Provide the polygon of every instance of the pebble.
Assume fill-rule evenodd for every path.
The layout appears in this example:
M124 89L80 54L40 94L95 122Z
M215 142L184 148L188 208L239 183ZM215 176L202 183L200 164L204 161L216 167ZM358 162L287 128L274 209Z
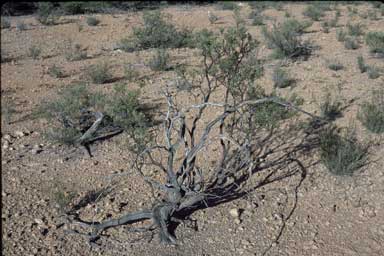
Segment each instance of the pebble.
M240 213L239 209L235 208L231 208L233 209L230 209L229 214L234 218L239 218L240 214Z
M12 140L12 136L8 134L6 134L2 137L9 142Z
M22 137L28 134L26 133L25 133L22 131L15 131L14 135L17 137Z
M370 205L364 205L366 206L362 207L361 212L361 216L368 218L372 218L376 216L375 207L374 207Z

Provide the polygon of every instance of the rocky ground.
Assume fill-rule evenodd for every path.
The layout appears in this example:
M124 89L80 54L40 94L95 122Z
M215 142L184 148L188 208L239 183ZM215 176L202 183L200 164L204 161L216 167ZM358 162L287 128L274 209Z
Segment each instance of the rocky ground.
M76 200L93 191L111 187L96 204L90 204L82 210L82 216L99 220L148 207L151 203L148 189L138 174L130 172L129 165L132 157L119 136L92 146L94 157L90 158L80 149L73 149L46 141L42 135L49 126L47 120L31 118L30 114L44 100L53 97L59 89L83 78L84 72L89 65L103 61L110 63L118 82L126 82L130 88L138 88L137 82L124 81L123 64L132 62L142 74L148 75L142 90L142 102L156 104L160 113L167 102L158 92L175 77L172 72L152 72L145 64L152 55L152 50L129 53L114 49L117 41L129 35L134 27L140 24L142 12L109 15L105 14L93 15L102 21L97 27L86 26L86 16L65 16L60 19L60 24L53 26L42 26L31 16L11 17L11 28L1 29L1 46L14 60L1 63L1 100L11 105L16 111L9 124L2 119L1 137L2 185L2 249L4 255L374 255L382 255L384 250L384 156L383 136L369 133L356 118L359 106L370 97L371 90L384 87L384 75L376 79L369 79L366 74L358 72L356 57L362 54L369 65L384 68L383 60L370 55L368 47L364 44L357 50L347 50L336 38L336 28L330 28L330 33L324 33L319 22L315 22L304 36L320 46L308 60L295 62L287 67L296 82L294 87L281 89L282 94L296 93L305 99L302 109L319 114L319 105L327 89L350 104L335 123L342 128L354 122L360 141L372 141L370 164L351 177L338 177L330 174L318 160L317 154L306 156L307 172L305 179L299 173L265 185L243 198L194 212L191 217L196 220L197 228L179 225L174 233L180 243L176 246L163 246L149 233L132 233L124 226L107 230L100 248L91 248L83 235L69 233L61 213L60 202L55 193L60 190L69 196L73 193ZM222 10L215 5L202 6L176 6L165 8L164 12L171 14L173 23L180 27L217 30L234 24L233 11ZM338 25L343 27L349 22L362 22L368 31L384 31L384 16L376 20L364 19L358 15L349 15L348 5L339 5L341 15ZM263 12L269 24L286 19L285 12L302 21L305 4L285 4L282 10L268 9ZM63 46L67 39L87 47L87 60L68 62L63 55ZM197 63L195 50L170 50L172 64ZM265 59L271 51L265 47L260 26L252 26L248 20L247 27L252 35L261 41L260 56ZM60 65L68 75L63 78L53 78L47 74L47 68L54 64ZM267 67L265 74L258 82L268 90L272 89L271 68ZM27 56L28 49L35 44L42 49L41 57L35 60ZM327 61L336 59L346 67L340 71L328 70ZM110 91L113 83L92 86L92 90ZM220 18L220 22L210 24L207 14L208 9ZM373 8L370 4L354 5L361 14ZM241 9L242 16L247 18L251 8L245 4ZM26 23L27 29L21 31L15 27L18 22ZM323 19L332 18L335 11L328 11Z

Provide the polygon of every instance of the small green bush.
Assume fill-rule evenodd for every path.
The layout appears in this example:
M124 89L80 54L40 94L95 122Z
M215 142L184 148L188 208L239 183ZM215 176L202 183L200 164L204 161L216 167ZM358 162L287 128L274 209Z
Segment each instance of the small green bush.
M278 67L273 70L272 79L274 83L274 87L283 88L290 86L293 82L294 81L288 74L285 70L280 67Z
M330 121L332 121L336 119L337 118L342 116L342 102L332 97L331 93L328 92L324 98L322 104L321 102L320 108L321 116L326 119Z
M66 47L65 52L65 57L67 61L76 61L83 60L87 58L87 51L84 49L81 48L83 47L79 44L74 44L71 42L70 42L64 47Z
M327 129L321 133L319 137L320 141L320 156L321 160L331 173L335 175L342 176L350 176L367 163L368 157L368 146L362 144L357 141L355 132L351 129L348 130L346 134L342 136L336 131L335 127Z
M112 76L112 75L110 72L110 68L108 64L106 63L99 63L95 65L92 65L88 70L87 74L89 78L90 78L92 82L98 84L102 84L107 82L111 80Z
M357 61L358 67L361 73L363 73L367 71L368 67L365 63L363 56L361 56L361 55L357 57Z
M222 1L224 2L219 2L220 7L224 10L235 10L239 9L239 7L236 2L228 1Z
M344 42L346 39L346 32L345 32L341 29L337 29L336 32L336 36L338 41L340 42Z
M373 66L368 66L367 70L368 76L371 79L378 79L376 78L380 77L380 70L377 68Z
M63 78L65 76L61 68L55 65L52 66L48 68L48 73L51 77L58 78Z
M154 11L152 12L144 12L143 17L144 22L144 26L139 28L135 27L133 29L134 40L130 40L133 47L140 50L152 48L176 48L187 47L191 46L192 39L192 35L191 31L185 29L178 31L175 26L168 21L170 16L164 14L159 11Z
M324 11L320 8L318 6L312 5L308 5L304 11L303 14L308 17L312 19L314 21L319 21L321 17L325 16L324 15Z
M124 66L124 71L125 77L128 81L132 82L133 81L139 76L139 72L135 70L134 66L132 64L128 64Z
M376 53L380 54L384 56L384 32L370 32L366 34L365 41L369 48L371 53Z
M97 26L100 22L101 21L94 17L89 17L86 19L86 23L90 26Z
M349 35L352 36L359 36L364 34L363 30L364 28L363 24L359 23L355 24L352 24L348 23L347 26L347 30Z
M151 69L151 70L158 71L164 71L168 69L169 67L168 65L170 56L169 55L165 49L158 49L157 48L156 53L149 62L148 65Z
M26 24L22 22L18 22L16 26L17 30L22 31L26 30L27 28Z
M262 15L261 15L259 11L255 10L254 10L250 13L249 18L252 19L252 25L257 26L264 25L263 19L264 19Z
M332 61L328 63L328 68L335 71L342 70L344 67L340 62L336 61Z
M215 24L219 19L219 17L214 14L210 12L208 13L208 17L210 24Z
M353 50L358 49L360 46L356 38L351 37L347 37L345 40L344 45L346 49Z
M5 17L1 17L1 29L6 29L11 27L11 23L10 19Z
M56 24L58 19L59 19L59 14L57 9L55 8L53 3L49 2L39 2L38 5L37 15L37 19L41 24L46 25L54 25Z
M262 27L262 32L267 41L269 47L274 49L274 57L279 58L287 57L289 58L308 57L311 53L313 48L310 43L311 42L301 40L300 35L308 24L301 23L293 20L289 20L281 24L273 27L271 31L268 31L266 27Z
M373 96L371 102L364 102L360 109L358 114L358 118L365 127L370 131L374 133L384 133L384 90L382 89L373 92Z
M42 51L41 48L40 48L37 46L34 45L32 46L28 49L28 56L34 58L32 59L37 59L40 55Z

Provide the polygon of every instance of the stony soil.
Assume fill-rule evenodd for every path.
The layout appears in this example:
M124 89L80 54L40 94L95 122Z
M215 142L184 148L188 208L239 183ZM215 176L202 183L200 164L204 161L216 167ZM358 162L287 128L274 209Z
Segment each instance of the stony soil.
M104 231L109 236L103 239L101 248L90 248L84 236L66 233L68 226L63 224L58 204L52 193L57 189L75 193L77 198L112 184L113 189L95 204L90 204L82 210L82 216L101 220L150 206L149 190L139 176L129 170L131 155L119 136L92 146L94 157L90 158L80 150L71 149L48 142L41 136L50 124L42 119L33 119L28 115L44 100L53 97L59 89L83 78L85 69L91 64L106 60L113 68L115 83L127 82L129 88L138 88L137 82L124 81L123 63L132 63L147 78L142 93L142 102L154 105L159 112L164 109L165 99L160 96L160 89L174 77L173 72L152 72L145 64L152 55L152 50L128 53L113 49L117 41L129 35L133 27L140 25L142 12L128 14L94 15L102 21L97 27L86 26L85 16L62 16L59 26L42 26L31 16L11 17L12 28L1 30L1 49L11 56L13 61L1 63L1 100L8 100L17 111L11 118L11 125L2 121L2 238L4 255L354 255L384 255L384 156L383 136L370 134L355 117L361 103L368 99L372 89L383 88L384 75L374 80L359 72L355 59L361 53L368 64L384 68L383 60L371 56L366 45L356 50L347 50L336 38L336 28L330 28L330 33L323 33L319 22L315 22L304 36L320 47L307 61L299 61L289 65L288 69L296 81L294 88L280 89L282 94L296 93L305 99L303 109L318 114L320 103L327 88L350 104L336 122L341 128L355 122L360 141L372 141L371 163L352 177L337 177L330 174L314 154L306 159L308 165L306 177L301 184L299 174L262 186L246 197L213 207L197 211L190 216L197 221L197 230L180 224L174 232L179 242L178 246L163 246L148 233L131 233L124 226ZM172 21L179 27L187 26L196 30L206 28L214 30L234 24L232 12L218 9L215 5L205 6L180 6L165 8L164 11L172 15ZM347 5L339 5L342 14L338 24L343 27L349 22L362 22L368 31L384 31L384 16L377 20L363 19L357 15L349 17ZM63 44L67 39L89 48L87 60L68 62L63 55ZM269 17L268 24L285 19L284 10L301 21L304 4L286 4L283 11L268 9L262 14ZM171 50L172 64L198 64L195 50ZM271 53L266 47L258 26L252 26L247 20L250 33L261 41L260 57L265 58ZM54 64L61 66L68 76L64 78L51 78L46 69ZM272 88L271 66L258 82L268 90ZM42 57L36 60L27 56L28 49L35 44L42 49ZM333 71L327 68L326 61L336 59L346 67L340 71ZM212 26L208 20L208 9L220 17L220 21ZM89 85L93 90L110 91L113 83L101 85ZM373 7L368 4L356 6L360 14ZM21 21L27 24L27 31L16 30L16 24ZM250 10L247 4L240 10L244 18ZM324 19L334 18L334 11L329 11ZM190 102L187 95L184 102Z

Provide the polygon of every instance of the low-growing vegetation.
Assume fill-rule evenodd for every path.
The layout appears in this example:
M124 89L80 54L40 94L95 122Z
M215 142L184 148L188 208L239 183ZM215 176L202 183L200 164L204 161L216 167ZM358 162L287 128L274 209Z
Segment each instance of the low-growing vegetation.
M33 58L34 59L38 59L38 58L40 55L42 51L41 48L35 45L31 46L28 50L28 56Z
M274 86L280 88L284 88L290 86L294 81L285 70L278 66L273 70L272 79L274 83Z
M384 133L384 89L373 91L371 101L367 101L363 103L358 114L358 118L365 127L370 131L374 133Z
M363 73L367 71L368 67L365 63L363 56L361 56L361 55L357 57L357 61L358 67L361 73Z
M73 44L72 41L70 41L65 44L65 52L64 54L67 61L76 61L83 60L87 58L87 50L82 48L82 46L81 45L77 43Z
M100 22L100 20L96 18L91 16L92 17L87 17L86 22L89 26L97 26Z
M57 78L61 78L65 77L64 73L61 68L55 65L54 65L48 68L48 74L52 77Z
M99 63L91 66L88 70L87 72L87 76L90 78L93 83L100 84L106 83L112 79L112 75L110 71L110 67L107 63L103 62L104 63Z
M384 32L370 32L366 34L365 41L369 48L371 53L377 53L384 57Z
M168 69L169 69L169 61L170 57L166 50L164 49L157 49L155 54L149 61L148 66L154 71L164 71Z

